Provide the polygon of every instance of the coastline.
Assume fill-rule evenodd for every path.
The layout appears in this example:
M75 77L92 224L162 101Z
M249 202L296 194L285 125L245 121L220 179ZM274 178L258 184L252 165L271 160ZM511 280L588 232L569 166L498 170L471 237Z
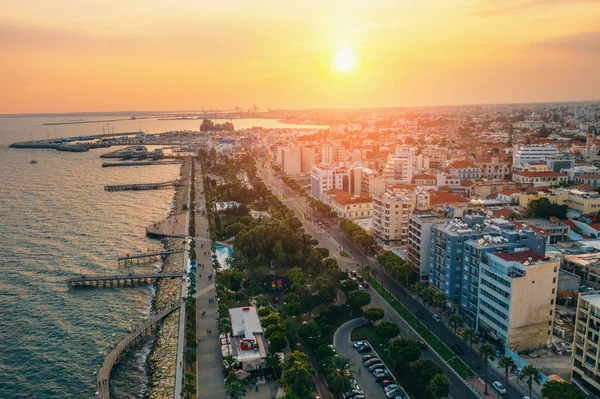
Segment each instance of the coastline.
M155 399L164 399L173 398L175 394L175 383L177 364L177 351L179 328L180 311L177 310L165 318L162 324L157 330L155 343L147 358L148 376L148 391L144 398ZM179 300L181 296L181 279L161 279L156 284L155 294L152 300L152 311L155 312ZM161 272L180 272L184 257L183 252L178 252L166 256L161 268ZM184 239L166 237L162 240L165 250L182 251L185 246ZM185 202L184 197L188 192L183 186L175 189L173 200L173 206L169 213L169 217L177 213L177 205ZM183 163L179 175L183 176L186 163Z

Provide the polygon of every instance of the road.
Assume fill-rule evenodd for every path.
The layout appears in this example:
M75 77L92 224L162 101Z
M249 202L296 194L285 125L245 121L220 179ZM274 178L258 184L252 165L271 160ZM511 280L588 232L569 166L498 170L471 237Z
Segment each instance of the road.
M343 257L339 255L338 243L343 245L344 249L350 248L347 242L341 235L339 228L333 228L326 230L318 229L310 223L303 217L299 214L299 218L303 223L305 230L318 240L321 246L329 249L331 257L336 259L342 270L354 270L358 269L358 263L354 260ZM451 390L451 396L456 399L478 398L464 383L433 351L428 351L424 354L424 358L428 358L443 366L444 374L452 381ZM388 304L375 290L370 290L372 298L371 307L379 307L385 309L386 313L386 319L399 325L403 334L408 332L410 340L419 338L407 326L403 318L394 310ZM304 199L283 188L277 189L273 191L281 197L281 193L286 193L286 199L282 201L293 210L298 213L302 206L306 206ZM259 168L259 176L263 175L268 182L267 186L273 188L277 184L271 174ZM371 264L375 267L379 265L374 259L368 257L364 257L364 265ZM353 253L358 253L355 249Z
M410 294L390 276L383 269L372 256L362 256L361 250L353 243L348 240L337 225L325 230L319 229L307 221L300 212L309 213L305 199L288 188L284 184L270 169L263 169L259 168L259 176L263 175L265 183L281 198L284 193L286 198L282 200L290 209L294 210L304 225L305 229L319 241L320 245L329 248L331 257L335 257L343 270L357 270L361 267L369 265L376 268L378 278L389 292L413 314L418 310L427 316L421 320L423 324L448 346L455 344L462 350L463 354L459 356L467 365L471 359L473 369L483 378L485 374L483 360L460 338L445 324L435 322L431 317L431 310ZM525 385L516 385L510 381L505 398L510 399L521 399L527 392ZM504 381L503 371L490 366L488 373L490 386L493 381ZM352 260L339 256L338 244L347 252L357 258ZM373 302L377 302L376 296L382 301L383 307L388 304L372 289ZM451 395L456 398L462 398L468 396L456 396L453 391ZM461 380L460 385L468 389ZM453 380L453 387L458 383Z

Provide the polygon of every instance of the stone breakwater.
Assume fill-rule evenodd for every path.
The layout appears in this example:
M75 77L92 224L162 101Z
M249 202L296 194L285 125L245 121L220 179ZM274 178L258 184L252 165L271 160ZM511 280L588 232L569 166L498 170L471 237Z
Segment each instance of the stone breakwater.
M150 375L148 399L165 399L174 397L179 320L179 309L167 317L158 331L155 346L151 352L148 360ZM153 304L153 310L161 309L179 300L181 295L181 279L160 279L156 286L156 292ZM176 253L167 256L161 269L165 272L177 272L181 271L184 253ZM166 250L182 250L185 242L181 239L164 238Z

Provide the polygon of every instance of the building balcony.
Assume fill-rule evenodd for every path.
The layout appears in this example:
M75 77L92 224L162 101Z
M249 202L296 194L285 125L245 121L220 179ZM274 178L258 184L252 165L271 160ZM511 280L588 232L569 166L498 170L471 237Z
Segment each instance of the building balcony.
M582 362L583 358L583 350L579 349L577 349L574 353L574 357L579 358Z
M598 335L592 335L590 332L587 337L587 341L590 342L595 343L593 344L598 344Z
M586 332L586 328L585 326L581 326L581 327L576 328L576 332L579 334L580 334L585 337Z
M582 316L584 317L580 317L578 320L583 324L587 324L587 320L588 320L587 316Z
M591 324L588 325L588 329L594 332L598 335L600 335L600 325L596 324L589 323Z

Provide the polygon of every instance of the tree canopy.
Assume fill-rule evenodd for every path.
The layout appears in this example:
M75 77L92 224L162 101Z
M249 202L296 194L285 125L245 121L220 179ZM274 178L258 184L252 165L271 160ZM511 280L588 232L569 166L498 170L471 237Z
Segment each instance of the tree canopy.
M549 380L542 385L541 393L544 398L551 399L583 399L584 395L582 391L574 384L565 383L552 380Z
M554 216L562 220L566 218L566 214L568 210L568 205L560 205L552 203L546 198L538 198L540 199L530 201L528 208L528 213L530 216L548 219L553 216Z

